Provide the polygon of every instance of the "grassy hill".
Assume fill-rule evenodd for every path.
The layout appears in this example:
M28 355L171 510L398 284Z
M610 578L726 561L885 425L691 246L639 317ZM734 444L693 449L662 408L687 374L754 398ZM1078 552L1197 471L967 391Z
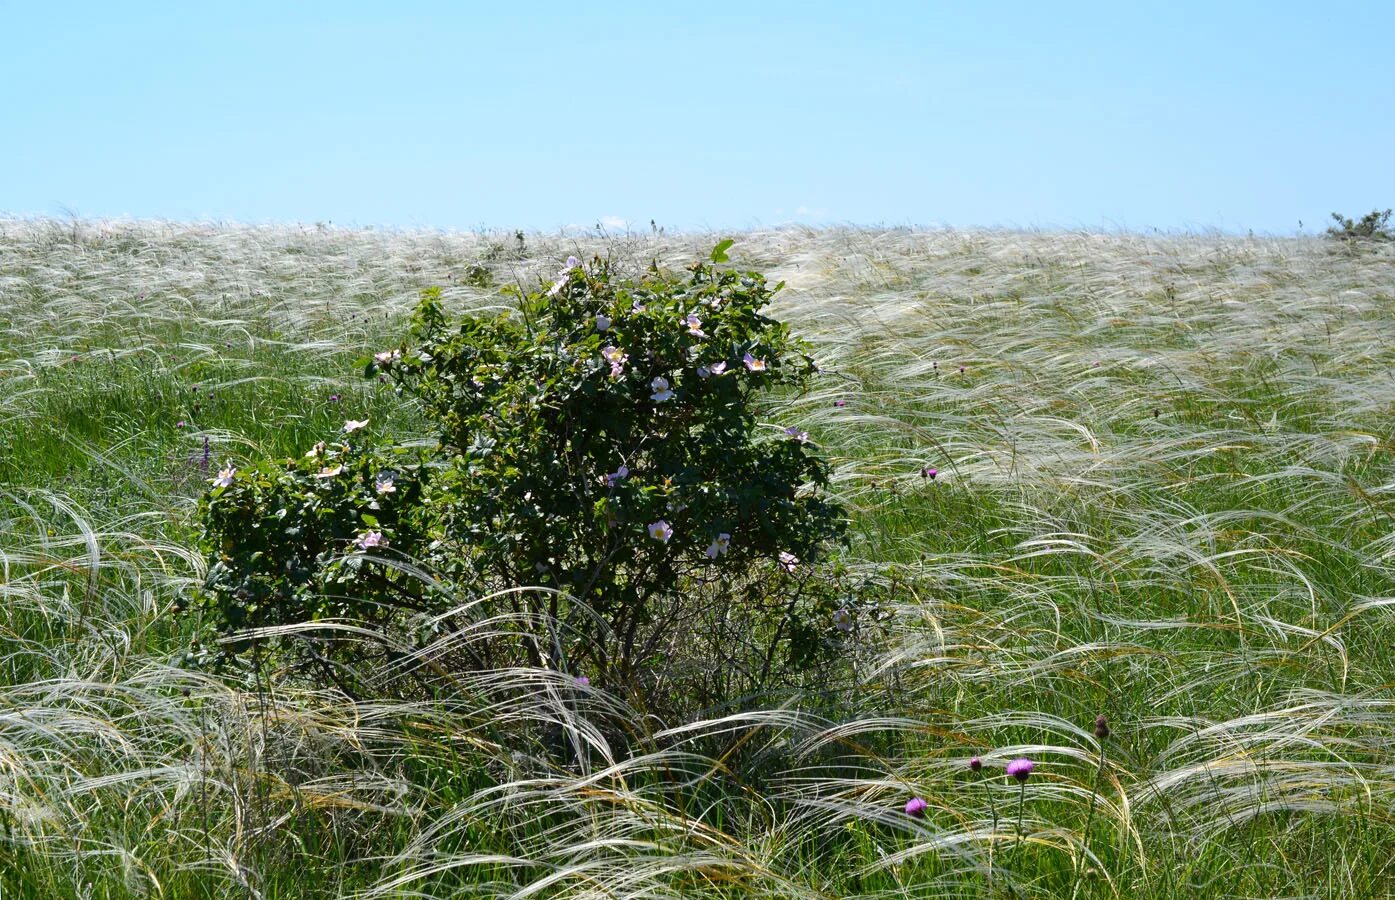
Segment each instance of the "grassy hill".
M619 709L601 688L575 697L538 672L481 673L432 703L358 701L264 671L249 685L190 669L184 606L204 574L192 520L193 502L222 463L297 454L353 417L409 440L424 427L395 395L359 377L353 361L398 339L420 289L437 284L455 307L501 305L495 283L533 283L571 253L679 268L710 250L714 235L512 235L0 220L0 898L439 896L641 897L1382 897L1391 893L1395 797L1395 246L1353 250L1318 238L827 229L750 232L737 236L734 262L788 282L775 311L813 345L827 376L814 394L780 399L770 416L799 424L836 464L835 491L854 513L849 564L905 576L893 617L848 661L860 687L701 723L656 723L651 744L617 749L587 723L589 710ZM567 764L534 752L516 737L548 722L581 748ZM1005 763L1026 755L1036 766L1025 784L1004 776ZM711 737L736 733L742 752L714 758ZM1114 733L1101 743L1091 734L1099 713ZM927 801L923 819L903 811L912 796ZM501 681L511 700L484 703Z

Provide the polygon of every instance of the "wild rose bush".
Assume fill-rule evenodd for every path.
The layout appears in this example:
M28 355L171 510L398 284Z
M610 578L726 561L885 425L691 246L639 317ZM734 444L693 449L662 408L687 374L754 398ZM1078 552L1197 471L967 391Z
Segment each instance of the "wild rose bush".
M450 317L437 290L424 293L405 343L364 361L366 376L387 381L438 425L437 445L429 450L371 446L372 427L356 428L286 464L223 473L203 502L206 547L214 558L207 586L209 618L221 632L347 617L406 635L415 619L430 617L436 630L471 628L470 621L440 616L463 602L418 576L422 569L483 599L465 615L490 622L490 638L460 641L458 665L484 667L527 664L571 673L642 698L653 708L709 704L790 681L840 650L871 601L823 560L843 534L843 512L823 495L830 470L796 422L763 423L757 419L758 397L808 389L818 367L786 326L762 314L775 292L761 275L719 269L725 244L681 278L652 269L641 278L622 278L608 261L570 261L555 281L527 294L513 290L516 308L503 315ZM325 646L359 654L329 640L315 645L319 665L331 673Z

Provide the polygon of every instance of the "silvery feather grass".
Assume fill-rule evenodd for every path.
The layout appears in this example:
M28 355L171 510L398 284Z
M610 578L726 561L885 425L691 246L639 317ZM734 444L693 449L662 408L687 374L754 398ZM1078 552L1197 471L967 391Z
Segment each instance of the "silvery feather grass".
M354 416L401 441L425 437L412 409L355 376L353 359L396 340L421 287L439 284L457 308L501 306L497 291L468 284L465 268L482 264L501 282L531 283L572 253L678 267L705 254L718 236L701 234L457 234L107 222L1 221L0 234L0 897L35 897L1379 897L1391 894L1395 822L1395 517L1395 254L1390 246L1353 251L1316 238L787 228L739 234L735 260L788 282L776 311L814 344L827 375L817 393L772 401L767 421L802 428L837 462L835 489L854 514L850 565L906 585L883 628L858 630L854 691L808 690L745 713L717 709L703 722L654 722L595 687L533 670L448 675L433 703L358 701L259 669L252 685L189 669L182 607L204 572L192 544L191 503L221 463L298 453ZM467 634L401 652L398 668L427 670ZM1002 774L1007 762L1026 755L1037 765L1024 790ZM1114 731L1102 746L1090 729L1102 712ZM635 740L615 744L613 722L628 722ZM928 802L924 819L903 812L915 796ZM469 586L437 585L467 605Z

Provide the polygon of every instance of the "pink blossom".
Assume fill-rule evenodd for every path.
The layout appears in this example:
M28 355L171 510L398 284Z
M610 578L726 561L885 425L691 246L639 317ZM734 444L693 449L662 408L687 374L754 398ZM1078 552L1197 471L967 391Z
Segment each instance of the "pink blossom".
M384 547L388 545L388 541L385 539L380 531L368 531L358 537L354 542L359 549L366 550L379 547Z
M660 520L648 526L648 532L650 537L663 543L667 544L672 537L673 531L669 524L665 520Z
M750 352L744 353L743 362L748 371L753 372L761 372L766 371L767 365L765 361L754 357Z

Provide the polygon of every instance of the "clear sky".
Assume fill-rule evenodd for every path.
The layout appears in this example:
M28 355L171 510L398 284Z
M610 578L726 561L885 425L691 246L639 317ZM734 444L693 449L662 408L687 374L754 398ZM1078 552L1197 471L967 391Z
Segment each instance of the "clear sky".
M1395 202L1395 2L978 2L530 2L81 2L0 0L0 213L304 222L407 227L545 229L598 223L736 229L784 222L1261 231L1320 231L1330 210L1356 214Z

